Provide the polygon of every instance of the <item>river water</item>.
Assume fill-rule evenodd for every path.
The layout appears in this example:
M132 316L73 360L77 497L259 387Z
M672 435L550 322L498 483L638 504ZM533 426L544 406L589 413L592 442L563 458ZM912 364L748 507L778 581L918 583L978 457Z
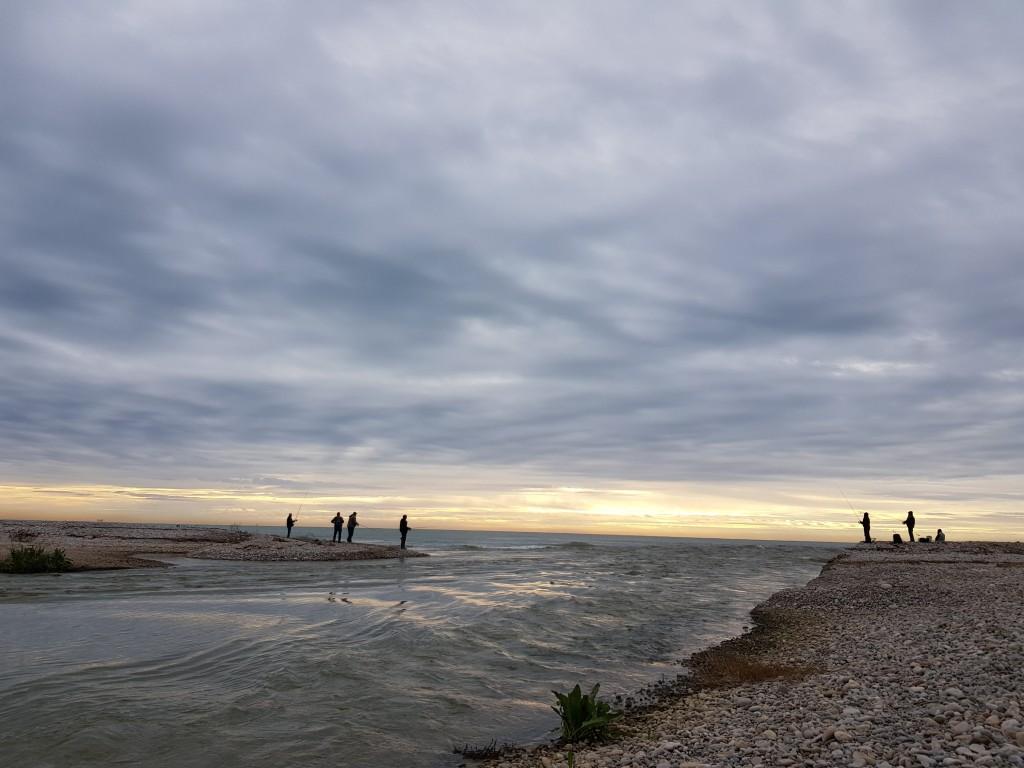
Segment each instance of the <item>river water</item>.
M360 562L258 563L175 560L169 569L0 577L0 763L35 767L147 766L154 768L360 766L435 768L458 765L454 745L545 739L556 725L550 690L601 682L603 694L625 693L680 670L679 657L742 631L751 607L779 589L802 584L814 577L839 545L626 537L415 530L409 543L432 557ZM359 528L358 541L392 543L394 532ZM329 530L302 532L328 538Z

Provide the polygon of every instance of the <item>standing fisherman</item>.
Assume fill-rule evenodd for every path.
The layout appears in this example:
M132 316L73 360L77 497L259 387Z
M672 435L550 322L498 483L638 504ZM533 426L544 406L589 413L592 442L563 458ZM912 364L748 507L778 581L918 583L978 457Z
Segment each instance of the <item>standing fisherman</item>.
M293 518L292 514L290 512L286 519L286 524L287 532L286 537L290 539L291 532L294 525L297 521L297 518Z
M406 547L406 540L407 534L410 529L407 520L407 515L403 514L399 524L399 528L401 539L400 548L404 550Z
M864 532L864 539L865 543L871 543L870 532L870 519L869 514L865 512L862 519L860 523L862 525Z
M347 522L347 542L351 544L353 534L355 529L359 524L356 519L357 513L353 511L349 516Z
M333 525L332 544L336 541L340 543L342 539L343 524L344 522L340 513L337 513L331 521Z
M915 519L913 511L908 511L907 517L904 522L907 527L909 536L910 543L915 541L914 535Z

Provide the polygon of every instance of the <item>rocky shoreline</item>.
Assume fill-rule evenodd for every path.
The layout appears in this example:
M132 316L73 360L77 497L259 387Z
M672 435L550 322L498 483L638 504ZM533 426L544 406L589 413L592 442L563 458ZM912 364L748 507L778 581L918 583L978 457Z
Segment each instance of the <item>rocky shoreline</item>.
M696 768L700 766L827 766L929 768L936 766L1024 766L1024 544L966 543L858 546L830 561L819 576L801 588L777 593L753 610L753 631L695 655L687 662L691 672L653 706L624 716L612 741L576 749L575 768ZM565 748L544 745L531 749L508 750L485 763L489 768L566 767Z
M0 520L0 559L5 558L13 546L37 546L63 549L76 570L99 570L156 567L167 565L159 560L161 556L186 557L202 559L244 561L334 561L422 557L427 555L411 550L402 550L397 546L351 543L336 544L304 537L286 537L249 533L241 530L188 525L140 525L120 523Z

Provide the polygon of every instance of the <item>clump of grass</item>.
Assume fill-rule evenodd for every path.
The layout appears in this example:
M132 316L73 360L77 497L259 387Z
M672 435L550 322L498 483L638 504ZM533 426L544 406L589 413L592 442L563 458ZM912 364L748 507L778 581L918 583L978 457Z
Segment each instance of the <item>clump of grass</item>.
M0 561L0 572L24 574L31 573L62 572L70 570L72 566L63 549L56 548L50 553L44 547L31 546L12 548L8 557Z
M473 746L468 743L460 747L457 746L453 748L453 753L458 754L470 759L479 760L494 759L514 750L514 745L506 742L499 745L495 739L489 743L481 746Z
M726 652L710 652L703 655L693 669L696 680L700 685L710 687L727 687L770 680L803 678L814 670L808 668L785 666L769 662L763 662L747 656Z

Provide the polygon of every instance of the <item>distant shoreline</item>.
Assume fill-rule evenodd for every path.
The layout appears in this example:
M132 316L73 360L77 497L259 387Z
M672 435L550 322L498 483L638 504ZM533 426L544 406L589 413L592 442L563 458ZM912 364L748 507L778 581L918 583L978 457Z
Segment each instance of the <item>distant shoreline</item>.
M865 766L1024 765L1024 680L1017 673L1024 665L1024 543L967 542L942 544L858 545L830 560L805 587L779 591L751 611L755 626L748 632L690 656L690 674L659 689L653 704L624 716L617 736L605 744L577 747L576 768L832 765ZM495 768L565 768L566 748L548 743L531 749L510 749L484 763Z
M0 520L0 559L6 557L12 547L33 546L64 549L75 571L128 569L167 566L159 557L186 557L200 559L263 562L291 562L336 561L425 557L425 553L401 549L397 546L357 543L332 543L299 536L287 537L196 525L165 525L118 523Z
M617 530L539 530L514 528L478 528L434 527L425 525L417 516L415 530L419 533L437 534L450 533L480 534L485 533L536 536L556 536L619 539L632 539L655 542L674 542L679 541L698 542L745 543L771 545L816 545L842 547L850 545L849 539L794 539L739 536L723 536L674 533L624 532ZM258 523L243 522L217 523L158 521L144 522L136 520L125 521L96 519L86 520L9 519L0 517L0 526L7 524L21 524L25 525L69 523L73 524L123 527L192 528L234 530L260 533L284 530L283 520L277 523L262 522ZM293 536L300 531L318 530L322 531L331 529L326 517L320 525L309 525L304 517L302 524L296 526ZM397 526L377 526L367 522L360 525L359 531L397 531Z

